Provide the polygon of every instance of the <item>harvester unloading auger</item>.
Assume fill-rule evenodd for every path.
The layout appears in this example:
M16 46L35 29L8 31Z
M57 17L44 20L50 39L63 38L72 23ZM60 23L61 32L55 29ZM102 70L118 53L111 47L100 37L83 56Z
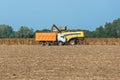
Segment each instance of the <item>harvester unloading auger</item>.
M42 46L45 45L66 45L69 44L71 45L80 44L78 43L82 40L84 40L84 32L82 31L67 31L67 27L66 26L60 27L58 27L54 24L53 23L51 30L51 32L37 32L35 35L35 40L39 42L41 46L42 44Z

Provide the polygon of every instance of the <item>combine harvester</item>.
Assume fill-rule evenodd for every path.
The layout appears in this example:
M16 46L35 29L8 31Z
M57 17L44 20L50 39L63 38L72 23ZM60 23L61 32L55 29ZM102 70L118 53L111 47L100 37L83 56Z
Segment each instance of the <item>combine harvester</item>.
M35 41L36 39L37 43L38 41L41 46L47 45L45 46L52 45L65 45L69 44L72 45L79 44L79 42L84 40L84 32L82 31L67 31L67 27L66 26L62 27L57 27L54 23L52 26L51 32L37 32L35 35Z

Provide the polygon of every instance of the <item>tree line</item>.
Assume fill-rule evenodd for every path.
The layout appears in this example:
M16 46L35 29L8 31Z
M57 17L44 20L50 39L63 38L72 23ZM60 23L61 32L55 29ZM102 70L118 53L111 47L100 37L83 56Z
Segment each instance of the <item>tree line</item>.
M114 22L108 22L110 23L107 22L104 26L100 26L95 29L94 31L87 30L81 30L84 31L85 33L85 37L88 38L120 38L120 18L119 18L115 20L112 21ZM48 29L38 30L34 31L33 29L26 26L22 26L16 31L14 31L12 27L8 25L2 24L0 26L0 38L34 38L35 37L35 33L38 32L47 32L51 31ZM75 30L71 30L74 31L82 31L80 30L82 29L79 29Z
M95 38L120 38L120 18L119 18L115 20L112 21L114 22L107 22L104 26L100 26L96 28L97 29L93 31L85 30L86 37Z

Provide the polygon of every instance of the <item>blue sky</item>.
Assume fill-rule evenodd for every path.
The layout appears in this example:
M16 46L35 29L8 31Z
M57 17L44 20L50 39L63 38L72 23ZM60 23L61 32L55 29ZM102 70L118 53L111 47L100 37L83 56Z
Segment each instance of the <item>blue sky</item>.
M93 30L97 27L101 25L103 25L107 22L111 22L115 19L120 18L120 9L119 11L120 5L120 0L0 0L0 24L6 24L11 26L16 30L20 28L20 26L27 26L32 28L36 30L37 29L43 29L45 28L50 29L51 25L54 24L58 25L63 25L68 26L69 29L82 29Z

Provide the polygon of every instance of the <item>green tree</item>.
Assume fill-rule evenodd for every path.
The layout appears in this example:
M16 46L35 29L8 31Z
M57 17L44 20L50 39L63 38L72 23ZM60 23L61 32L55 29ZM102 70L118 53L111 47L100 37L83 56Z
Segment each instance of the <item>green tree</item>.
M115 38L116 38L120 37L120 19L116 19L118 20L115 20L111 23L106 23L105 26L104 30L106 35L106 37Z
M48 29L43 29L40 31L45 32L50 32L50 30Z
M120 25L117 25L119 26L115 26L117 27L116 30L117 37L120 38Z
M14 33L13 35L14 32L11 26L3 24L1 25L0 26L0 38L9 38L14 37Z
M114 32L116 37L119 38L120 38L120 18L116 19L118 20L114 20L112 25L114 28Z
M94 36L93 31L85 30L81 30L84 31L85 37L88 38L93 38Z
M95 37L100 38L101 38L105 37L104 28L101 26L97 28L96 29L94 32L95 33Z
M34 34L33 29L31 29L25 26L21 26L19 30L17 31L15 35L16 35L17 38L33 38Z
M34 32L51 32L51 30L47 29L43 29L41 30L37 30Z

